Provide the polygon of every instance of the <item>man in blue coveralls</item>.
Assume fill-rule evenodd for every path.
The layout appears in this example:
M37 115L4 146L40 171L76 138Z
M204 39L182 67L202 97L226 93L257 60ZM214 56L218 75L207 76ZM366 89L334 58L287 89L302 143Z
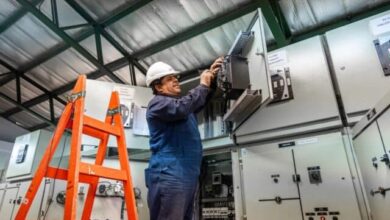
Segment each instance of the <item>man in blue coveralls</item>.
M196 116L195 114L204 107L211 92L210 86L219 70L222 63L222 58L218 58L211 66L210 69L203 71L200 77L200 85L189 91L187 95L180 97L181 90L177 77L178 71L176 71L169 65L162 62L158 62L151 65L147 72L146 79L146 84L151 87L155 96L149 103L146 116L150 133L150 147L152 154L149 163L149 167L145 171L145 178L148 189L148 203L151 220L188 220L192 218L194 197L197 187L201 164L202 154L202 146Z

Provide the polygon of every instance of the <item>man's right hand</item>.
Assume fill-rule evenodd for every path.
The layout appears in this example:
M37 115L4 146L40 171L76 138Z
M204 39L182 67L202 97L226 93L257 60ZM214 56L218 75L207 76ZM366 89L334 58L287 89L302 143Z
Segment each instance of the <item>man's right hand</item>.
M208 87L210 87L211 83L213 80L215 76L212 71L207 69L208 70L204 70L200 76L200 84L202 84Z
M220 57L216 59L210 67L211 68L204 71L203 71L200 77L200 83L207 86L209 88L213 80L217 75L220 69L223 62L223 57Z

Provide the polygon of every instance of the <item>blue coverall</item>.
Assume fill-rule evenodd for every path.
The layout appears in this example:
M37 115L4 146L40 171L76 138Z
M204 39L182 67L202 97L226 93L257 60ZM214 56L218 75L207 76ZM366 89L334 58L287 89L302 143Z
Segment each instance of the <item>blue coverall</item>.
M149 103L146 115L150 133L150 147L152 154L149 163L149 167L145 171L145 179L148 190L148 203L151 220L183 220L191 219L193 212L193 203L199 177L202 157L202 149L201 140L198 128L197 119L195 114L203 108L207 101L210 89L202 84L193 89L185 96L181 97L177 97L162 95L156 95Z

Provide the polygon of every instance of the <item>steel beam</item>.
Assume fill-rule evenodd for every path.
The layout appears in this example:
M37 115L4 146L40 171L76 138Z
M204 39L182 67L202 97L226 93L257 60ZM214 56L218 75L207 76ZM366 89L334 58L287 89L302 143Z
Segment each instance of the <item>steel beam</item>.
M131 63L129 66L129 70L131 85L137 86L135 85L137 85L136 78L135 69L133 65Z
M32 99L23 103L22 105L27 108L28 108L46 101L50 99L51 96L55 97L56 96L60 95L70 90L75 86L76 80L73 81L68 83L56 89L52 90L50 95L46 93ZM111 70L111 71L115 71L126 66L127 62L124 64L113 61L105 66ZM105 76L104 75L101 71L97 70L87 75L88 80L89 79L96 79L100 77ZM22 110L17 107L12 109L11 109L3 113L4 117L8 117L13 114L17 113L21 111Z
M80 24L65 26L64 26L59 27L63 30L68 30L78 28L84 27L88 27L91 25L88 23L82 23L84 24ZM77 39L76 41L78 41Z
M318 35L322 35L331 30L356 22L386 11L390 10L390 4L384 4L374 8L351 15L348 16L342 19L339 19L327 25L315 28L299 34L292 36L290 44L291 43L295 43ZM274 48L277 49L279 48Z
M285 36L288 40L291 36L291 31L286 18L284 15L279 3L280 0L272 1L270 1L268 0L270 5L271 6L274 13L278 20L281 27L282 31L285 35Z
M27 9L30 13L31 13L51 30L64 40L64 41L70 45L83 56L89 61L96 66L114 81L114 82L119 83L125 83L120 78L113 73L107 68L102 64L76 41L72 38L49 19L33 5L29 2L26 0L17 0L17 2Z
M58 14L57 1L58 0L51 0L51 5L52 19L54 24L58 26L59 26Z
M142 7L153 1L154 0L137 0L128 7L117 14L107 19L102 22L101 23L103 27L109 26L114 23L125 17Z
M104 28L104 26L96 22L80 5L73 0L66 0L67 3L78 13L84 18L87 22L92 24L96 30L95 36L99 33L104 36L106 40L126 58L126 59L131 62L128 64L133 64L137 66L137 68L141 70L140 71L146 75L146 70L143 66L139 64L137 60L136 60L128 53L126 49L125 49L107 32Z
M70 45L64 42L57 46L50 49L46 52L40 55L34 60L18 69L21 74L23 74L40 65L50 59L65 51L71 47ZM118 14L108 18L101 22L101 26L104 27L108 26L114 23L120 19L139 9L147 4L153 0L137 0L126 8L120 12ZM74 38L78 42L79 42L93 35L95 29L91 28L89 29ZM11 75L7 77L0 80L0 86L7 83L16 77ZM138 67L141 71L143 70ZM124 66L122 63L120 65ZM64 27L65 29L68 27Z
M18 103L21 105L17 105L17 107L10 109L2 113L1 114L2 117L6 117L5 118L22 111L24 107L25 108L29 108L37 104L38 102L38 104L48 100L51 96L47 94L42 94L44 95L41 95L25 102L23 103ZM23 108L19 107L22 106L23 106Z
M237 9L230 11L219 16L213 19L205 21L190 27L183 31L168 38L153 44L139 51L134 53L133 56L139 59L142 59L149 56L166 49L180 43L199 35L220 26L245 15L256 10L259 6L258 2L251 2L245 5L244 5Z
M11 103L28 112L44 122L55 126L55 123L50 121L50 120L42 116L34 111L33 111L30 109L25 107L19 103L8 96L1 92L0 93L0 97L1 97Z
M49 100L50 115L50 119L53 123L55 120L55 116L54 105L54 101L52 97L50 97Z
M16 85L17 99L17 103L21 104L22 100L21 89L20 81L20 77L18 76L17 76L15 81Z
M282 47L288 45L289 43L287 37L286 39L286 34L283 30L281 24L276 15L276 13L270 2L270 0L257 0L261 9L263 15L273 35L275 40L278 47Z
M17 71L14 69L16 68L14 68L8 63L1 59L0 60L0 65L4 66L5 67L9 70L13 72Z
M40 84L34 81L34 80L27 76L22 74L20 74L20 72L8 63L1 59L0 60L0 64L7 68L9 70L13 73L12 76L13 78L5 83L0 85L4 85L13 79L18 77L23 78L23 79L39 89L43 92L49 94L47 95L51 95L50 91L48 90ZM59 102L65 105L66 103L65 101L60 98L56 96L53 97ZM7 79L10 77L6 76L8 77L3 77Z
M28 82L42 91L46 94L50 96L54 96L52 97L55 99L60 103L64 105L68 104L67 103L66 101L59 97L58 96L52 95L52 93L40 84L35 81L28 76L24 75L22 75L22 78L26 81Z
M104 64L103 53L101 37L101 34L99 30L95 27L95 41L97 54L97 58L100 63Z

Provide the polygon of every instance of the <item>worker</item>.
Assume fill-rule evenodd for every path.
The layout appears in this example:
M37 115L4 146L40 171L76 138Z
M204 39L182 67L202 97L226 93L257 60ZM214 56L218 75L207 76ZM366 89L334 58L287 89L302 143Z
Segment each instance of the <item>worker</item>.
M189 91L187 95L180 97L181 90L177 77L179 72L175 70L169 65L162 62L157 62L150 66L147 72L146 79L147 86L151 87L155 96L149 103L146 115L150 134L150 147L152 154L149 162L149 166L145 171L145 181L148 188L148 194L147 198L151 220L188 220L192 218L193 214L194 196L197 189L202 157L202 148L196 115L205 105L212 91L210 87L222 63L222 58L219 58L211 65L210 69L203 71L200 76L200 85Z

